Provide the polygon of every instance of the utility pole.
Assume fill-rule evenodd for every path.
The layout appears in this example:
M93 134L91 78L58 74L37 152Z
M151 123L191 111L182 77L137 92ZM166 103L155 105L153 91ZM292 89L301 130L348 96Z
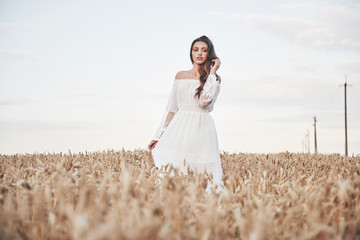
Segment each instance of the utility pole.
M307 147L307 153L310 154L310 143L309 134L309 130L307 129L306 139L307 141L307 145L306 143Z
M307 154L310 154L310 148L309 131L307 128L307 131L303 140L302 139L303 152Z
M306 153L306 146L304 144L304 138L302 141L302 148L304 153ZM305 138L305 140L306 140L306 139Z
M348 154L348 145L347 128L347 86L352 86L347 84L347 76L345 76L345 82L343 86L344 86L344 99L345 107L344 105L345 109L345 155L347 158Z
M317 120L316 122L316 116L314 116L314 138L315 150L315 154L319 153L318 152L317 145L317 141L316 128L316 124Z

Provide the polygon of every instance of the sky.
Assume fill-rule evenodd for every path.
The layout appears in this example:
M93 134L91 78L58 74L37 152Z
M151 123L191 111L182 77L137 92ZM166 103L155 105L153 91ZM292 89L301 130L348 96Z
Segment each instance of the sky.
M318 152L326 154L335 153L345 154L344 105L344 83L347 75L348 141L349 155L360 153L360 0L318 0L268 1L264 0L246 1L189 1L148 1L144 0L130 1L50 1L0 0L0 154L101 151L110 149L121 150L145 149L154 135L161 121L175 76L178 71L192 69L189 56L190 44L197 37L205 35L211 39L222 63L218 73L222 76L221 91L211 115L214 119L221 151L252 153L305 152L306 133L309 132L310 152L314 153L314 115L317 120L316 125Z

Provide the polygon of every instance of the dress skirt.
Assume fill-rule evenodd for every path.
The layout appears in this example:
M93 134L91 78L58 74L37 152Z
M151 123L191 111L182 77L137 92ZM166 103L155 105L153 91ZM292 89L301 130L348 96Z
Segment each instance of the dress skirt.
M213 119L209 113L209 112L195 105L190 105L186 106L180 106L179 109L161 137L156 146L152 151L153 156L156 167L160 168L170 163L171 164L182 172L186 174L188 166L193 170L200 172L206 172L213 175L213 183L220 185L222 173L220 156L219 154L218 139Z

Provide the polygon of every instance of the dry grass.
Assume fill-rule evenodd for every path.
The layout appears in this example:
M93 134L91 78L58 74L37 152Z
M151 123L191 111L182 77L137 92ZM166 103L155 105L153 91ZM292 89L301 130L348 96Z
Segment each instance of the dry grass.
M208 176L194 173L184 176L177 173L170 175L171 167L167 167L167 172L160 182L158 175L161 170L154 169L150 152L143 150L127 151L123 150L78 154L44 154L0 155L0 239L360 239L360 157L345 158L339 155L314 155L285 153L264 155L254 154L230 154L225 152L221 154L223 167L225 187L221 193L214 191L209 194L205 192Z

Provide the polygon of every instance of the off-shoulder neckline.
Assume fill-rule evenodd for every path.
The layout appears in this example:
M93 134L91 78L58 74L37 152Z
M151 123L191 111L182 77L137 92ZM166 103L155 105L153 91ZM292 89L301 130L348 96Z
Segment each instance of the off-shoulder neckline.
M200 81L200 79L187 78L183 78L181 79L175 79L175 81L184 80L189 80L196 81ZM214 74L209 74L209 76L212 75Z
M184 80L189 80L196 81L194 80L198 81L201 79L193 79L189 78L185 78L183 79L175 79L175 81Z
M176 79L173 81L201 81L198 79ZM221 85L220 81L219 84L220 85Z

